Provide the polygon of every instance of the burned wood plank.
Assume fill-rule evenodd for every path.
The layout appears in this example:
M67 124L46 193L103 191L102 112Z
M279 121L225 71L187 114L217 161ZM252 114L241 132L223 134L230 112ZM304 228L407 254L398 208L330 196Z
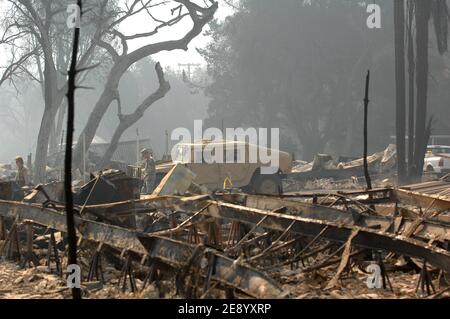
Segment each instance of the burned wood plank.
M354 214L348 211L324 206L267 196L236 194L231 194L227 195L223 195L222 198L250 207L265 210L273 210L283 206L288 209L290 214L294 214L306 218L356 225L364 227L384 229L388 232L395 232L394 221L391 217L378 215ZM171 209L181 211L197 211L205 206L205 201L209 199L209 196L203 195L187 197L166 196L156 197L143 200L135 200L106 204L86 206L85 211L98 212L105 208L114 208L118 215L122 215L120 207L129 207L129 203L136 203L135 210L125 210L122 214L129 214L147 212L162 209ZM450 223L433 219L423 220L421 226L414 235L414 237L426 240L450 240ZM402 227L406 230L410 224L414 223L414 220L404 219Z
M282 294L282 290L276 282L261 272L249 266L227 257L220 254L215 250L210 248L205 248L204 254L215 254L215 268L211 275L211 279L233 287L255 298L274 298L278 297ZM184 243L168 238L141 234L137 236L147 250L150 258L155 258L164 263L176 268L184 267L197 246Z
M295 219L296 223L292 227L291 232L296 234L308 236L315 236L323 230L324 226L329 226L323 233L322 237L331 241L344 242L348 239L351 233L355 229L359 229L358 233L353 239L353 244L360 247L372 249L388 251L403 255L425 259L434 266L447 272L450 272L450 252L445 250L428 245L421 241L377 230L335 222L313 219L309 219L297 216L283 214L221 202L216 202L210 201L213 203L202 213L213 217L250 224L255 224L265 216L269 216L260 226L279 231L284 231Z
M201 205L200 200L210 199L208 195L197 195L199 196L185 197L167 196L153 197L137 200L129 200L120 202L85 206L85 211L94 212L98 212L107 209L114 211L114 214L120 215L124 215L136 213L149 212L166 209L181 210L195 210L196 205Z
M344 210L308 203L268 196L237 194L224 195L222 198L232 202L241 204L244 206L265 210L273 210L282 206L287 208L290 214L296 215L300 217L355 225L370 228L376 228L383 229L390 233L396 233L395 220L391 217L380 215L371 215L356 213L348 210ZM450 240L450 223L432 218L427 220L422 220L421 228L414 234L414 237L421 238L427 240L434 239L443 241ZM414 219L404 219L402 225L406 230L414 222Z
M182 267L187 261L195 246L163 237L158 237L115 226L85 219L75 216L75 225L79 234L84 239L108 245L122 250L126 250L139 255L147 255L173 267ZM208 252L216 255L216 268L211 278L226 285L231 286L251 296L258 298L274 298L279 296L282 292L277 283L259 271L248 266L238 263L231 259L220 254L215 250L207 248ZM18 202L0 200L0 216L16 218L20 220L28 220L40 225L59 231L66 232L66 217L64 213L37 205Z
M124 228L93 221L75 216L75 225L80 236L85 239L97 242L102 242L119 249L127 249L139 254L145 254L146 251L142 245L136 237L135 232ZM64 213L48 208L44 208L39 205L28 204L19 202L4 201L0 201L0 215L12 217L17 217L21 220L30 220L37 224L59 231L66 232L66 217Z

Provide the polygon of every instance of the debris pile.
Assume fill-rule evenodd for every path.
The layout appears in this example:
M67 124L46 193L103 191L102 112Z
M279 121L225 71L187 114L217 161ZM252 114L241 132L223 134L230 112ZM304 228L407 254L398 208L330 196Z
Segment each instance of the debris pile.
M123 185L133 182L117 171L100 173L78 191L75 222L77 228L83 293L88 298L376 298L436 298L449 296L450 252L449 180L445 178L431 184L413 185L397 189L349 190L293 193L276 195L265 195L228 191L208 192L192 182L192 175L175 166L152 194L136 198L134 190ZM22 270L10 263L0 263L5 270L2 279L13 272L18 273L10 288L0 291L1 297L16 296L36 296L39 283L44 282L42 296L67 298L68 293L64 277L66 266L66 222L63 203L50 196L50 184L36 188L23 202L0 200L0 252L4 258L17 261ZM110 187L107 198L97 197L95 187Z
M347 188L361 188L360 182L364 175L363 170L363 158L353 159L352 158L336 157L326 154L317 154L312 162L308 163L300 161L295 162L291 173L288 177L285 190L293 191L300 189L324 189L323 185L317 185L318 181L321 184L329 184L334 183L338 185L331 186L335 189ZM375 153L367 157L369 172L380 181L391 176L395 168L396 162L396 146L391 144L383 151Z

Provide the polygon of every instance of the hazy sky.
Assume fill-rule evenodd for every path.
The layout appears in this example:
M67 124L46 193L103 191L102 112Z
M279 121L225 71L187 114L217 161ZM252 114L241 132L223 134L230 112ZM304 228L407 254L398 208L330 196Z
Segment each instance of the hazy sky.
M178 63L198 63L205 64L205 62L195 49L204 47L208 41L207 37L201 34L190 43L188 51L179 50L168 52L162 52L152 56L156 61L160 61L163 66L170 66L176 70L178 67ZM191 28L192 24L189 17L185 17L182 21L173 26L161 29L157 35L153 36L147 40L133 40L128 43L130 52L139 47L148 43L157 42L172 39L180 39ZM133 17L128 20L120 26L120 30L125 34L129 35L153 30L156 25L149 17L145 11ZM178 4L169 1L167 5L154 8L151 9L152 15L162 20L170 19L170 9ZM221 19L232 13L232 9L222 0L218 0L219 8L214 17ZM5 48L0 48L0 65L4 66L5 62ZM7 2L0 0L0 11L3 11ZM128 0L120 0L118 3L125 4ZM203 5L203 1L196 1L198 4Z
M161 62L163 66L171 65L174 69L178 68L178 63L196 63L205 64L204 59L197 53L196 48L202 48L207 44L208 38L202 33L191 42L188 47L188 51L179 50L168 52L166 51L152 56L154 60ZM187 17L176 25L160 31L159 34L152 37L152 42L162 41L170 39L179 39L192 27L191 18ZM146 32L140 29L145 29L149 31L153 29L154 24L149 24L149 17L145 14L144 14L129 20L129 23L124 23L121 27L122 32L126 34L133 34L137 32ZM232 9L223 1L219 0L219 8L216 13L215 17L221 20L232 13ZM166 16L171 7L162 7L155 10L155 14L162 18ZM134 41L130 41L129 46L130 51L131 50L149 42L136 40ZM202 4L200 0L198 4ZM207 26L203 29L206 30Z
M190 43L188 52L180 50L169 52L162 52L152 56L153 59L160 62L164 67L168 66L177 71L178 69L178 63L199 63L205 65L205 62L197 52L196 48L204 47L208 41L207 37L201 34ZM130 52L141 46L151 43L182 38L191 28L193 24L188 16L174 26L161 29L157 35L150 38L146 41L140 40L131 41L128 43ZM0 144L3 144L3 149L0 153L0 161L5 162L9 162L17 154L35 153L35 138L26 138L22 143L6 143L9 145L4 145L6 140L7 141L18 137L16 136L7 137L3 136L0 140ZM120 31L128 35L152 31L156 25L144 10L144 13L133 17L126 23L120 26ZM151 14L159 19L164 20L170 19L170 9L178 5L174 2L169 0L168 5L152 9ZM221 20L232 13L232 9L221 0L218 0L219 8L216 13L215 17ZM5 46L0 46L0 66L5 66L9 55L9 49ZM0 19L3 18L2 14L7 7L8 1L0 0ZM32 132L25 134L20 133L21 136L37 136L37 130L38 126L32 128ZM37 118L41 116L40 110L33 108L34 111L33 116ZM204 5L203 0L194 0L200 5ZM119 0L120 4L124 5L127 0ZM35 101L28 101L25 105L30 105ZM3 124L4 119L1 119L0 124ZM154 0L155 3L163 0ZM0 100L0 108L2 107Z

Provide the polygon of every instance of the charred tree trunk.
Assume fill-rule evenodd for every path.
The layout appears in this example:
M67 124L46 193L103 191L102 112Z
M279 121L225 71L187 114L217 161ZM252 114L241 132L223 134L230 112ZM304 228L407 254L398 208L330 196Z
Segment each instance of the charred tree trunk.
M395 70L396 92L396 135L397 157L397 163L398 183L401 184L405 182L406 175L405 150L406 115L405 84L405 13L404 0L394 0L394 18L395 40Z
M369 70L367 73L365 86L364 109L364 124L363 135L364 143L363 158L364 172L367 185L367 189L372 189L372 186L370 177L368 169L367 154L368 156L368 114L369 94L370 72Z
M68 75L68 89L67 96L68 106L67 129L67 134L65 154L65 162L64 181L66 205L67 229L68 251L68 265L77 265L77 243L74 219L73 194L72 191L72 146L74 126L75 91L76 90L77 60L80 35L80 28L75 26L73 45L72 58ZM73 299L81 299L81 292L80 288L73 287L72 290ZM78 9L81 17L82 9L82 5L81 0L77 0Z
M427 143L426 134L427 108L428 78L429 63L428 58L429 28L429 22L431 11L431 1L416 0L415 5L416 29L416 50L417 54L416 71L417 97L416 119L415 132L414 163L417 179L422 176L425 151L425 147Z
M414 0L409 0L408 5L408 34L407 38L408 44L408 176L410 180L415 174L414 165L413 167L414 159L414 144L415 106L415 63L414 42L413 31L414 9Z

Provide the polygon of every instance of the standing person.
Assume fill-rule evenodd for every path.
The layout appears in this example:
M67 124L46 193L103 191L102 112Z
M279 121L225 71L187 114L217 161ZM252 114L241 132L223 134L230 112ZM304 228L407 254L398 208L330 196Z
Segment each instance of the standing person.
M153 191L154 185L156 178L156 173L155 162L153 158L153 153L151 150L147 149L143 149L141 152L142 158L144 163L143 168L143 184L142 189L143 193L150 193Z
M19 156L15 158L16 165L18 169L15 180L18 186L21 187L25 186L29 184L28 172L26 167L24 165L24 161L22 157Z

